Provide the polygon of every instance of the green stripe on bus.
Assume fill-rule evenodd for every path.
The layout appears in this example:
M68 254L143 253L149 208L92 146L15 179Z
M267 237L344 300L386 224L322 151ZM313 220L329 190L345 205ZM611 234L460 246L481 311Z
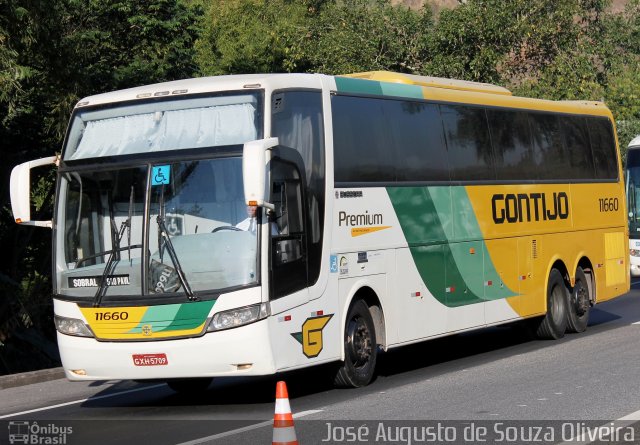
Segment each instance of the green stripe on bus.
M153 325L154 332L192 329L201 325L206 319L211 309L215 303L215 299L210 301L154 306L149 307L136 327L129 331L131 333L140 333L143 326L149 324Z
M335 80L338 92L345 93L353 93L375 95L381 95L383 94L380 82L367 80L343 77L335 77Z
M380 84L384 95L387 96L403 97L415 99L424 99L423 91L422 87L414 85L410 85L398 83L390 83L384 82Z
M345 93L367 94L370 95L382 96L403 97L417 99L424 99L423 90L420 86L397 83L373 81L373 80L342 77L335 77L338 92Z
M425 285L438 301L449 307L454 307L477 303L488 300L501 299L516 295L507 286L503 285L489 255L465 189L461 187L388 187L387 191L405 236L418 271ZM490 291L485 291L485 285L488 281L495 282Z
M209 300L209 301L186 303L182 304L172 324L166 330L182 330L195 328L201 325L206 319L211 309L215 303L215 300Z

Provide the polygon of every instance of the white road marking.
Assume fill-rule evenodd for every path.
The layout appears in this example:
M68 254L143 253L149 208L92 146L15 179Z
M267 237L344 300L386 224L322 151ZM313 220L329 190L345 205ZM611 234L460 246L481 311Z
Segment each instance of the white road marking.
M181 443L176 445L196 445L204 443L210 441L249 431L267 426L273 426L273 420L269 420L254 424L244 427L232 430L201 438L195 439L191 441ZM324 410L308 410L298 413L292 415L294 419L318 413Z
M14 413L1 416L0 415L0 419L2 419L29 414L33 413L66 406L83 403L83 402L90 401L98 400L141 391L158 388L165 386L164 384L155 385L123 391L116 393L108 394L99 396L91 397L84 399L53 405L43 407L31 410Z
M611 423L614 423L616 428L623 428L627 426L631 426L640 420L640 410L639 410L611 422L602 425L596 428L592 428L592 430L599 429L608 429L611 427ZM584 434L581 434L576 437L557 445L585 445L595 442L591 441L584 437Z

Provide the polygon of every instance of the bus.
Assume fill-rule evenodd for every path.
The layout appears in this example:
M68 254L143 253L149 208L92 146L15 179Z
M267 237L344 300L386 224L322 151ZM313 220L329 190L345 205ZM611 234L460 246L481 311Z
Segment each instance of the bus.
M552 101L517 97L497 85L386 72L370 72L339 76L315 74L236 75L175 81L86 97L74 107L61 155L20 164L11 173L12 210L17 223L53 228L53 299L59 348L66 377L71 380L151 379L166 381L177 392L205 388L214 377L266 375L328 363L339 386L364 387L373 379L378 354L391 348L480 328L527 319L540 338L557 339L586 329L591 307L629 291L628 240L622 171L612 115L602 102ZM58 171L53 220L32 222L29 211L30 168L53 164ZM254 234L237 226L254 213L258 229Z
M631 276L636 277L640 276L640 136L638 136L629 143L626 159L625 173L626 189L626 196L628 208L629 242L630 264L630 272Z

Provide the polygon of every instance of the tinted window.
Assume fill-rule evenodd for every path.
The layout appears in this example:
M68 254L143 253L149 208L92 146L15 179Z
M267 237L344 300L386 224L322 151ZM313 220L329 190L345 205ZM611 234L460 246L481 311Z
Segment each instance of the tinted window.
M592 152L593 154L596 174L596 178L601 179L616 179L618 176L617 153L612 125L608 119L604 118L587 118L587 123L589 131Z
M487 113L494 155L497 180L515 180L519 179L528 180L537 179L537 165L535 153L532 144L528 118L528 113L519 111L495 110L488 108Z
M595 178L595 170L589 141L589 137L585 118L580 116L561 116L560 119L562 125L566 147L571 168L571 172L566 177L580 179L588 179Z
M449 177L446 148L444 142L442 124L437 105L420 102L398 101L390 100L385 102L384 111L386 119L391 128L391 134L396 153L394 157L397 181L448 181Z
M495 176L488 126L484 108L446 105L440 107L445 133L449 159L451 179L460 181L477 180L494 180Z
M569 160L565 151L560 128L560 124L557 116L553 115L538 113L530 113L529 119L533 144L533 157L535 162L539 167L539 179L550 180L566 179L570 168Z
M332 114L334 137L335 182L390 182L395 180L393 161L393 151L390 138L390 132L384 114L384 101L346 96L333 96L332 101Z

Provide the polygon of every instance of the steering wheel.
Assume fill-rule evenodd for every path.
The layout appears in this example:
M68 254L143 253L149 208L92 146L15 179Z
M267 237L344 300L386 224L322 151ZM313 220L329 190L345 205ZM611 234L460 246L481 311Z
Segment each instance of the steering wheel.
M243 230L237 227L233 226L219 226L212 230L212 233L216 233L216 232L224 230L239 231L243 231Z

